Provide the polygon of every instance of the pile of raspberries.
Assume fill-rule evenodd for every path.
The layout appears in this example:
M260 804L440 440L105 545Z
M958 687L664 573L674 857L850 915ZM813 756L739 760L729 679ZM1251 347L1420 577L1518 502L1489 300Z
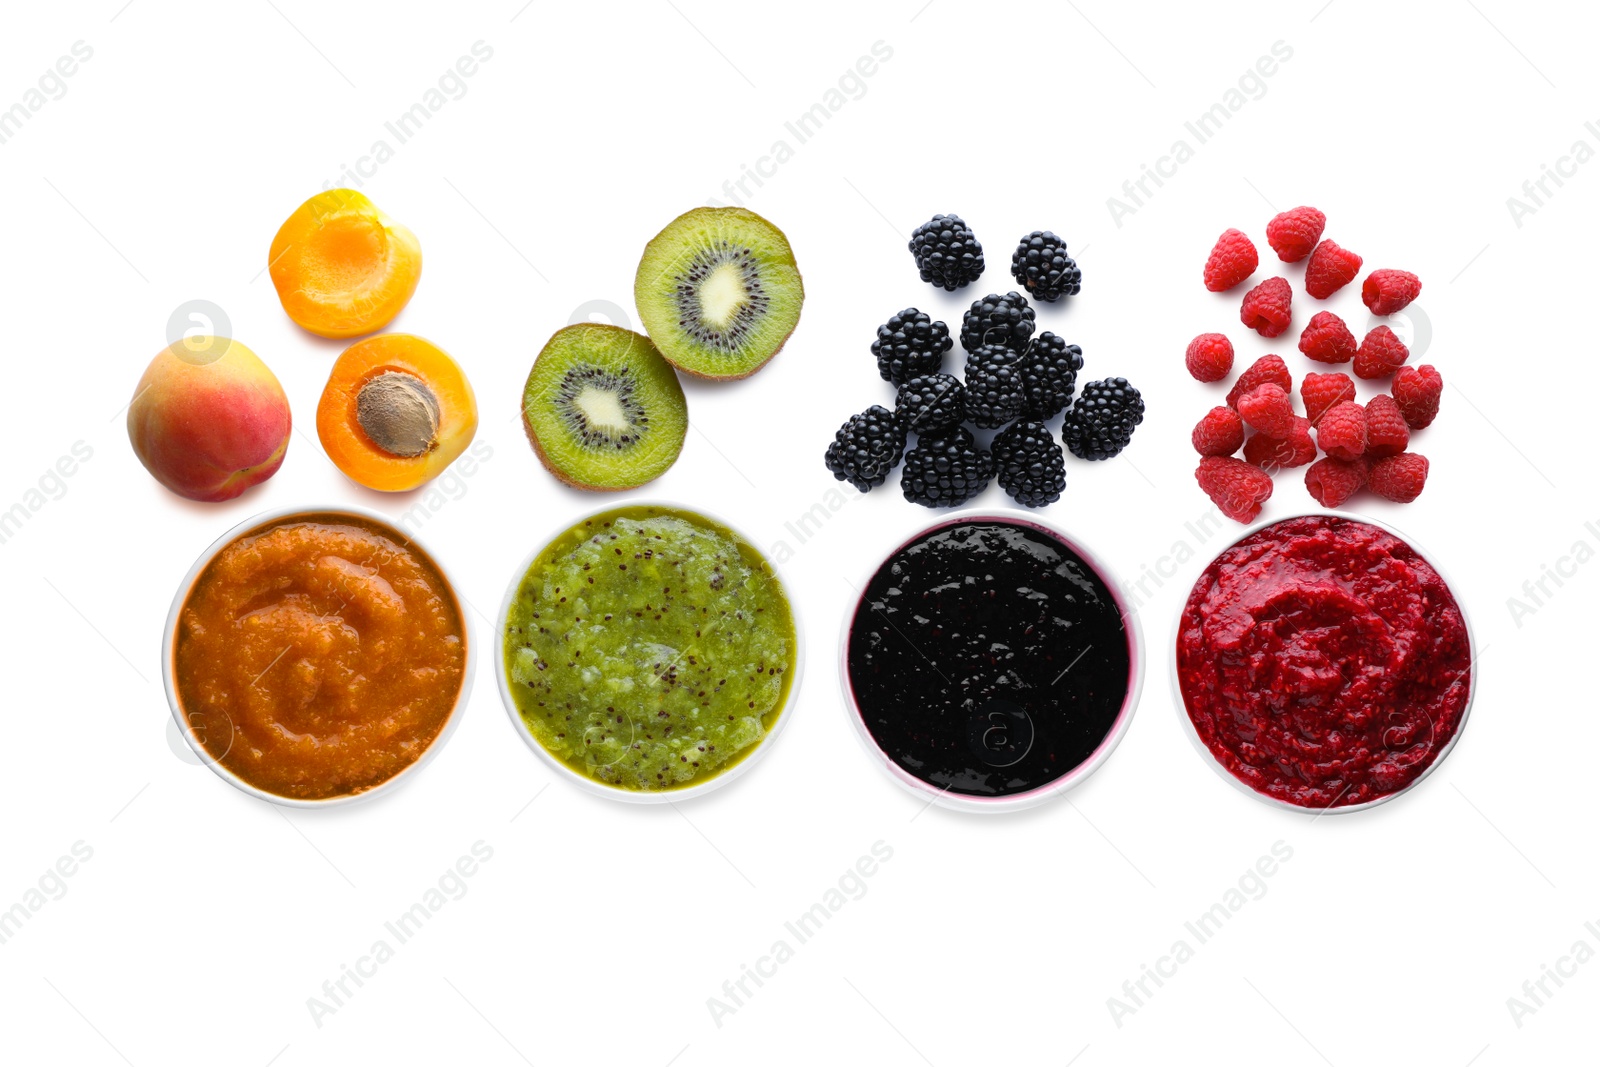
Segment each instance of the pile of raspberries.
M1280 355L1264 355L1237 377L1223 404L1213 408L1195 425L1191 441L1201 457L1195 478L1223 513L1242 523L1254 522L1273 490L1273 474L1281 469L1305 466L1305 485L1322 507L1337 508L1363 488L1394 502L1410 502L1423 491L1429 460L1408 450L1411 432L1428 426L1438 414L1443 379L1433 366L1406 366L1410 352L1388 325L1378 325L1359 342L1339 316L1327 310L1315 312L1299 334L1298 348L1308 359L1321 364L1349 364L1357 379L1390 382L1388 391L1359 404L1354 381L1344 372L1306 373L1298 389L1303 412L1296 412L1292 374ZM1276 215L1266 226L1267 241L1283 263L1308 259L1304 283L1308 296L1324 301L1358 277L1363 258L1322 237L1327 217L1315 208L1302 206ZM1204 284L1210 292L1224 293L1242 284L1258 269L1257 248L1243 232L1230 228L1219 237L1204 267ZM1242 297L1241 323L1269 339L1290 329L1292 289L1288 279L1271 276ZM1362 301L1374 316L1389 316L1411 304L1422 288L1417 275L1401 270L1373 270L1361 284ZM1186 349L1186 369L1199 382L1222 382L1232 371L1234 352L1230 340L1219 332L1197 335Z

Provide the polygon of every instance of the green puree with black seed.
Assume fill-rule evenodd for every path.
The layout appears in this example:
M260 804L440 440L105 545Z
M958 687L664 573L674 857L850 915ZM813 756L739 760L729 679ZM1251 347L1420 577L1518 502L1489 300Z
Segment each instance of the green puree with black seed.
M574 770L610 786L637 791L669 790L703 782L745 758L775 725L790 689L797 654L792 610L776 574L757 550L731 531L693 512L637 505L613 510L584 521L557 537L531 564L508 611L504 647L506 672L518 711L539 744Z

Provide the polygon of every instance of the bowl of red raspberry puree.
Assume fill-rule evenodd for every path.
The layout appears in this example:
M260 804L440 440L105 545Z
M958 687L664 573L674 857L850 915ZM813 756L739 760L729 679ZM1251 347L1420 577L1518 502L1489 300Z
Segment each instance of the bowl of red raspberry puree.
M1474 696L1474 642L1466 615L1437 566L1407 537L1381 523L1344 512L1312 513L1258 524L1218 555L1196 580L1179 618L1174 639L1174 685L1186 730L1221 775L1259 799L1292 810L1351 812L1386 802L1413 787L1436 768L1459 739Z

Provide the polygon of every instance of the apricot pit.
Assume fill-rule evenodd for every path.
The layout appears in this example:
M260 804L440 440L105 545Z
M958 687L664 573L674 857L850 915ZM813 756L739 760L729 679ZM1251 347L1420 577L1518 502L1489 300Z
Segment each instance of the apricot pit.
M356 394L357 422L379 448L393 455L410 458L423 454L437 447L440 415L438 400L424 382L404 372L387 371L368 381Z

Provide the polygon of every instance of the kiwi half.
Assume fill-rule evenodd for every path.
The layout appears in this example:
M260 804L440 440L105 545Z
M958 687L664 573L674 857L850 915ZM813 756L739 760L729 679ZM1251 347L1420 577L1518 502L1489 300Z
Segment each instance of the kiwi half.
M791 248L783 232L760 216L743 208L695 208L674 220L647 244L635 278L635 299L644 327L669 362L686 373L708 379L740 379L755 373L777 353L797 325L804 296L802 281Z
M667 470L679 457L688 427L686 400L675 372L648 338L620 327L580 322L557 331L538 355L524 387L522 408L524 427L540 462L562 481L579 489L628 490L649 482Z

